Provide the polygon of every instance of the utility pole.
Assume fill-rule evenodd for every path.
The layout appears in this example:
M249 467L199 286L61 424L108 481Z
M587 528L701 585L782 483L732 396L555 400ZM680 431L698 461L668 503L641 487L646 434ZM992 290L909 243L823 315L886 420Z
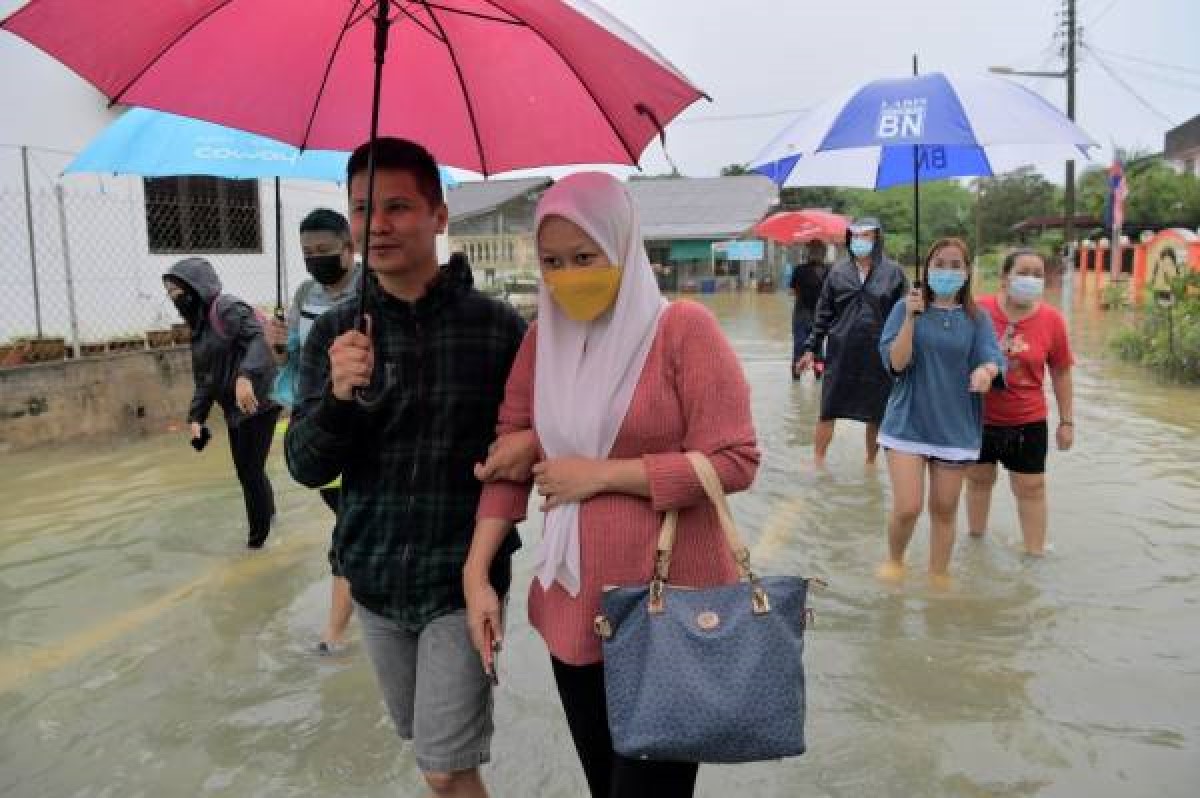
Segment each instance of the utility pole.
M1066 22L1067 26L1066 45L1067 116L1073 123L1075 119L1075 90L1077 34L1076 17L1076 0L1066 0ZM1064 243L1069 257L1073 259L1074 251L1072 246L1073 234L1073 218L1075 214L1075 160L1067 160L1066 167L1064 201ZM1067 268L1073 268L1073 262L1068 262Z
M1067 116L1074 123L1076 115L1075 106L1075 81L1077 69L1077 53L1079 34L1076 11L1076 0L1064 0L1064 9L1059 15L1065 28L1064 45L1062 53L1066 61L1066 69L1062 71L1035 71L1017 70L1007 66L989 66L989 71L997 74L1029 77L1066 79L1067 85ZM1075 213L1075 163L1073 159L1066 161L1063 228L1064 244L1069 253L1073 255L1072 245L1074 237L1073 221ZM1055 32L1055 40L1064 34L1061 30Z

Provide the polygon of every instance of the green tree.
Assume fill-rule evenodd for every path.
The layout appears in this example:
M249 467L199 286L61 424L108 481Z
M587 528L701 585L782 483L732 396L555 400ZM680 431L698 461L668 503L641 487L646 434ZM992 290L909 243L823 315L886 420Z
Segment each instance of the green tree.
M1123 161L1127 188L1125 218L1128 223L1153 227L1182 226L1195 229L1200 224L1200 179L1193 175L1176 173L1158 154L1147 155L1139 152L1118 148L1117 152ZM1108 167L1097 165L1084 172L1079 181L1079 203L1082 210L1099 218L1103 218L1108 192Z
M1059 214L1058 192L1055 186L1030 167L1024 167L1011 173L997 177L979 178L971 182L977 196L969 221L982 233L983 245L987 247L1015 242L1018 236L1010 229L1020 221L1031 217L1055 215Z
M755 173L744 165L735 163L726 166L721 169L720 174L722 176L737 176L751 174Z
M826 209L836 213L844 213L847 200L846 190L834 187L783 187L780 192L781 210L797 210L809 208Z
M854 216L876 216L885 230L885 244L890 255L907 263L913 263L913 216L914 198L912 185L900 185L881 191L847 189L846 212ZM973 201L972 193L956 179L923 183L920 187L921 224L920 229L922 254L935 239L948 236L967 238L971 218L970 214Z

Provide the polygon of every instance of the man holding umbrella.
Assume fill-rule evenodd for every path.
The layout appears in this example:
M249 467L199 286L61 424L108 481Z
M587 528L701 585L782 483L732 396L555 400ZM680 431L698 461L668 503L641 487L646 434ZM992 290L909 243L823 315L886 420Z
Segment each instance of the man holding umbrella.
M866 462L873 465L878 450L877 435L893 380L878 357L878 344L884 324L894 304L907 294L908 282L900 266L884 255L883 232L879 221L871 216L853 221L846 234L848 255L833 266L822 288L810 334L795 369L801 373L812 367L816 353L824 351L825 366L820 415L814 433L815 463L824 466L837 419L850 419L866 423Z
M416 762L434 795L479 798L487 794L477 769L490 759L492 699L487 679L467 631L461 578L481 490L473 465L487 459L509 370L525 332L525 323L508 304L475 291L469 268L461 260L438 266L435 237L446 228L448 213L435 160L423 147L404 139L380 138L355 150L348 165L351 236L370 270L362 298L366 311L364 331L354 329L358 312L355 302L341 302L315 320L301 353L293 418L286 437L286 455L294 479L315 488L341 474L342 486L332 556L349 583L367 652L399 736L412 741ZM490 574L497 594L505 595L510 579L510 557L519 544L515 531L506 539ZM373 199L368 213L368 161L375 165Z

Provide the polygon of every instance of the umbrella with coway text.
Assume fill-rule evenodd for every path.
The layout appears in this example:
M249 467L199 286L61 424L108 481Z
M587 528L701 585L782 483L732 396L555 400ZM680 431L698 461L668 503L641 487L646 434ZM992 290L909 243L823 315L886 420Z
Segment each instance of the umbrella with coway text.
M255 134L178 115L141 108L133 108L122 114L91 141L83 151L66 166L64 173L106 173L155 177L197 175L236 179L272 178L274 183L276 231L276 315L281 315L283 303L283 275L280 179L306 179L338 183L345 182L348 151L300 150L294 146ZM442 180L445 185L453 185L453 179L443 169Z

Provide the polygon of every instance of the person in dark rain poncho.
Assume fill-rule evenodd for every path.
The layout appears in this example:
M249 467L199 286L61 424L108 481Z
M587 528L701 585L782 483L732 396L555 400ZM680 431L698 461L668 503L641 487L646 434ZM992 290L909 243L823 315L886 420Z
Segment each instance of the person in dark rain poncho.
M177 262L162 278L167 294L191 329L191 355L195 389L188 415L189 431L194 448L201 450L210 436L205 424L213 404L219 404L224 414L234 466L243 492L249 528L246 545L252 549L262 548L268 536L275 511L274 491L264 469L281 407L267 398L277 370L255 311L241 299L222 293L222 285L210 262L194 256Z
M906 295L908 283L900 266L884 255L883 231L877 219L867 217L856 220L847 231L847 256L835 264L824 282L810 333L796 367L800 373L810 368L823 346L825 366L820 415L814 434L815 460L819 467L824 464L837 419L850 419L866 423L866 459L868 464L874 463L878 448L877 435L891 388L892 378L883 367L878 355L878 345L883 326L894 304Z

